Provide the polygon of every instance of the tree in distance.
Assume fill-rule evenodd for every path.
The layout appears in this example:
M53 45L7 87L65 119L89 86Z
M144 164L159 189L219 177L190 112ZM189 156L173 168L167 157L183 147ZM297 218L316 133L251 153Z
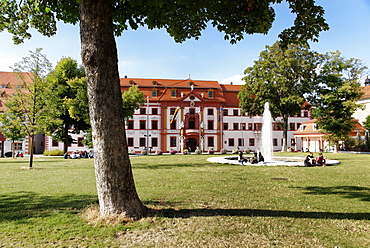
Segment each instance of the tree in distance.
M239 101L239 105L243 111L248 113L248 116L262 115L265 102L269 102L271 115L276 120L281 117L281 121L283 132L283 143L282 150L287 152L287 136L289 125L288 118L297 114L301 111L306 102L305 95L311 92L312 87L315 83L316 74L316 70L320 62L320 55L315 52L309 50L308 45L289 45L285 48L282 48L280 43L276 42L273 46L266 46L266 50L262 51L258 60L253 63L255 64L244 71L246 75L243 79L245 83L238 95Z
M17 86L14 93L4 100L5 110L2 119L6 119L6 123L12 123L18 125L19 130L16 131L21 135L26 134L29 139L29 144L33 144L35 136L41 133L48 133L49 127L60 125L60 120L58 119L54 110L45 105L43 99L45 99L46 89L46 78L51 68L51 64L44 54L41 53L42 49L38 47L35 52L30 51L30 57L24 57L22 62L16 63L13 69L17 75L19 82L19 87ZM30 154L29 166L31 169L33 162L33 158L34 150L32 146L29 150Z

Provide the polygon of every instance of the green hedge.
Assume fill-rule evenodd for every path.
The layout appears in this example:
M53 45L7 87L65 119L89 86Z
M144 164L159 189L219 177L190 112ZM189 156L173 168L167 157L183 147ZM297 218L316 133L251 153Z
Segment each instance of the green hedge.
M46 156L63 156L64 152L63 154L63 151L59 150L53 150L51 151L44 151L43 155Z

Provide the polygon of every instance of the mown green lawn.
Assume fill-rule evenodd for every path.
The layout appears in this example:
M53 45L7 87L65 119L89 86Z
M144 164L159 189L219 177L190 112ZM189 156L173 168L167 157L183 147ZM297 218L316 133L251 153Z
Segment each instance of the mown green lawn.
M347 247L370 247L370 155L352 154L324 154L329 158L341 161L340 165L323 167L288 167L244 166L208 163L206 159L211 155L182 155L142 156L132 157L133 170L138 193L141 199L150 209L149 216L136 222L112 226L100 224L90 224L81 217L81 213L86 207L97 204L93 160L85 159L71 160L49 157L35 158L34 169L24 169L28 164L27 158L0 158L0 247ZM287 180L273 180L275 178Z

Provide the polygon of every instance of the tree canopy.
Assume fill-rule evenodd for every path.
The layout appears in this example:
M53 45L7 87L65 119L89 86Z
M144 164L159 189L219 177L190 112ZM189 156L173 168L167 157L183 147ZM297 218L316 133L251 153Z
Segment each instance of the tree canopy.
M323 61L318 71L318 75L317 79L316 88L309 98L311 103L317 109L315 110L317 117L316 122L319 128L324 132L328 133L327 139L338 145L338 142L348 139L348 135L353 129L355 121L352 116L353 114L360 106L357 102L362 95L361 86L359 81L367 67L359 60L354 58L346 59L342 56L340 52L336 51L337 52L329 52L323 56Z
M53 71L48 75L47 80L46 94L45 95L44 104L55 111L55 115L61 120L60 126L50 126L48 134L52 136L56 140L60 141L64 143L64 152L67 152L69 144L74 142L68 132L78 133L90 129L89 121L87 97L86 82L84 68L78 65L76 60L69 58L62 58L58 63ZM69 126L73 126L73 130L70 130Z
M242 40L245 34L267 34L275 19L275 5L284 2L283 0L243 1L229 1L207 0L195 1L191 0L173 1L156 0L142 1L110 1L112 8L112 18L114 34L119 37L127 28L136 29L140 26L145 26L150 29L159 28L164 28L178 43L190 38L198 39L201 35L201 31L210 25L225 33L225 38L232 43ZM3 0L0 5L0 31L6 30L13 35L15 43L20 43L26 38L31 38L31 33L27 30L31 27L36 29L45 36L51 36L57 33L57 21L62 21L66 23L76 24L80 21L79 1L63 0L25 0L20 2L16 0ZM323 8L315 4L314 0L301 1L293 0L288 2L292 13L296 15L293 26L282 31L279 36L286 44L290 43L303 42L309 40L318 41L319 32L328 30L328 25L325 21Z
M320 56L316 53L309 50L307 46L301 45L289 45L286 49L282 49L280 43L276 42L273 46L266 46L266 50L262 51L258 60L254 62L253 66L246 69L244 79L245 83L238 95L239 101L239 105L243 111L248 113L249 116L262 115L265 102L269 102L271 114L276 121L278 117L282 117L283 129L283 150L287 150L288 117L298 114L302 109L305 103L305 94L309 93L315 82L316 74L316 69L320 61Z

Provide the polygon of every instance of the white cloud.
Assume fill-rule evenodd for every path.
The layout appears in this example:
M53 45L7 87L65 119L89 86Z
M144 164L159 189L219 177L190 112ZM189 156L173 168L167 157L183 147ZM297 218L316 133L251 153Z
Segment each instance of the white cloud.
M242 85L246 83L241 79L245 76L238 74L234 74L236 75L220 80L219 83L222 84L231 84L231 83L235 85Z

